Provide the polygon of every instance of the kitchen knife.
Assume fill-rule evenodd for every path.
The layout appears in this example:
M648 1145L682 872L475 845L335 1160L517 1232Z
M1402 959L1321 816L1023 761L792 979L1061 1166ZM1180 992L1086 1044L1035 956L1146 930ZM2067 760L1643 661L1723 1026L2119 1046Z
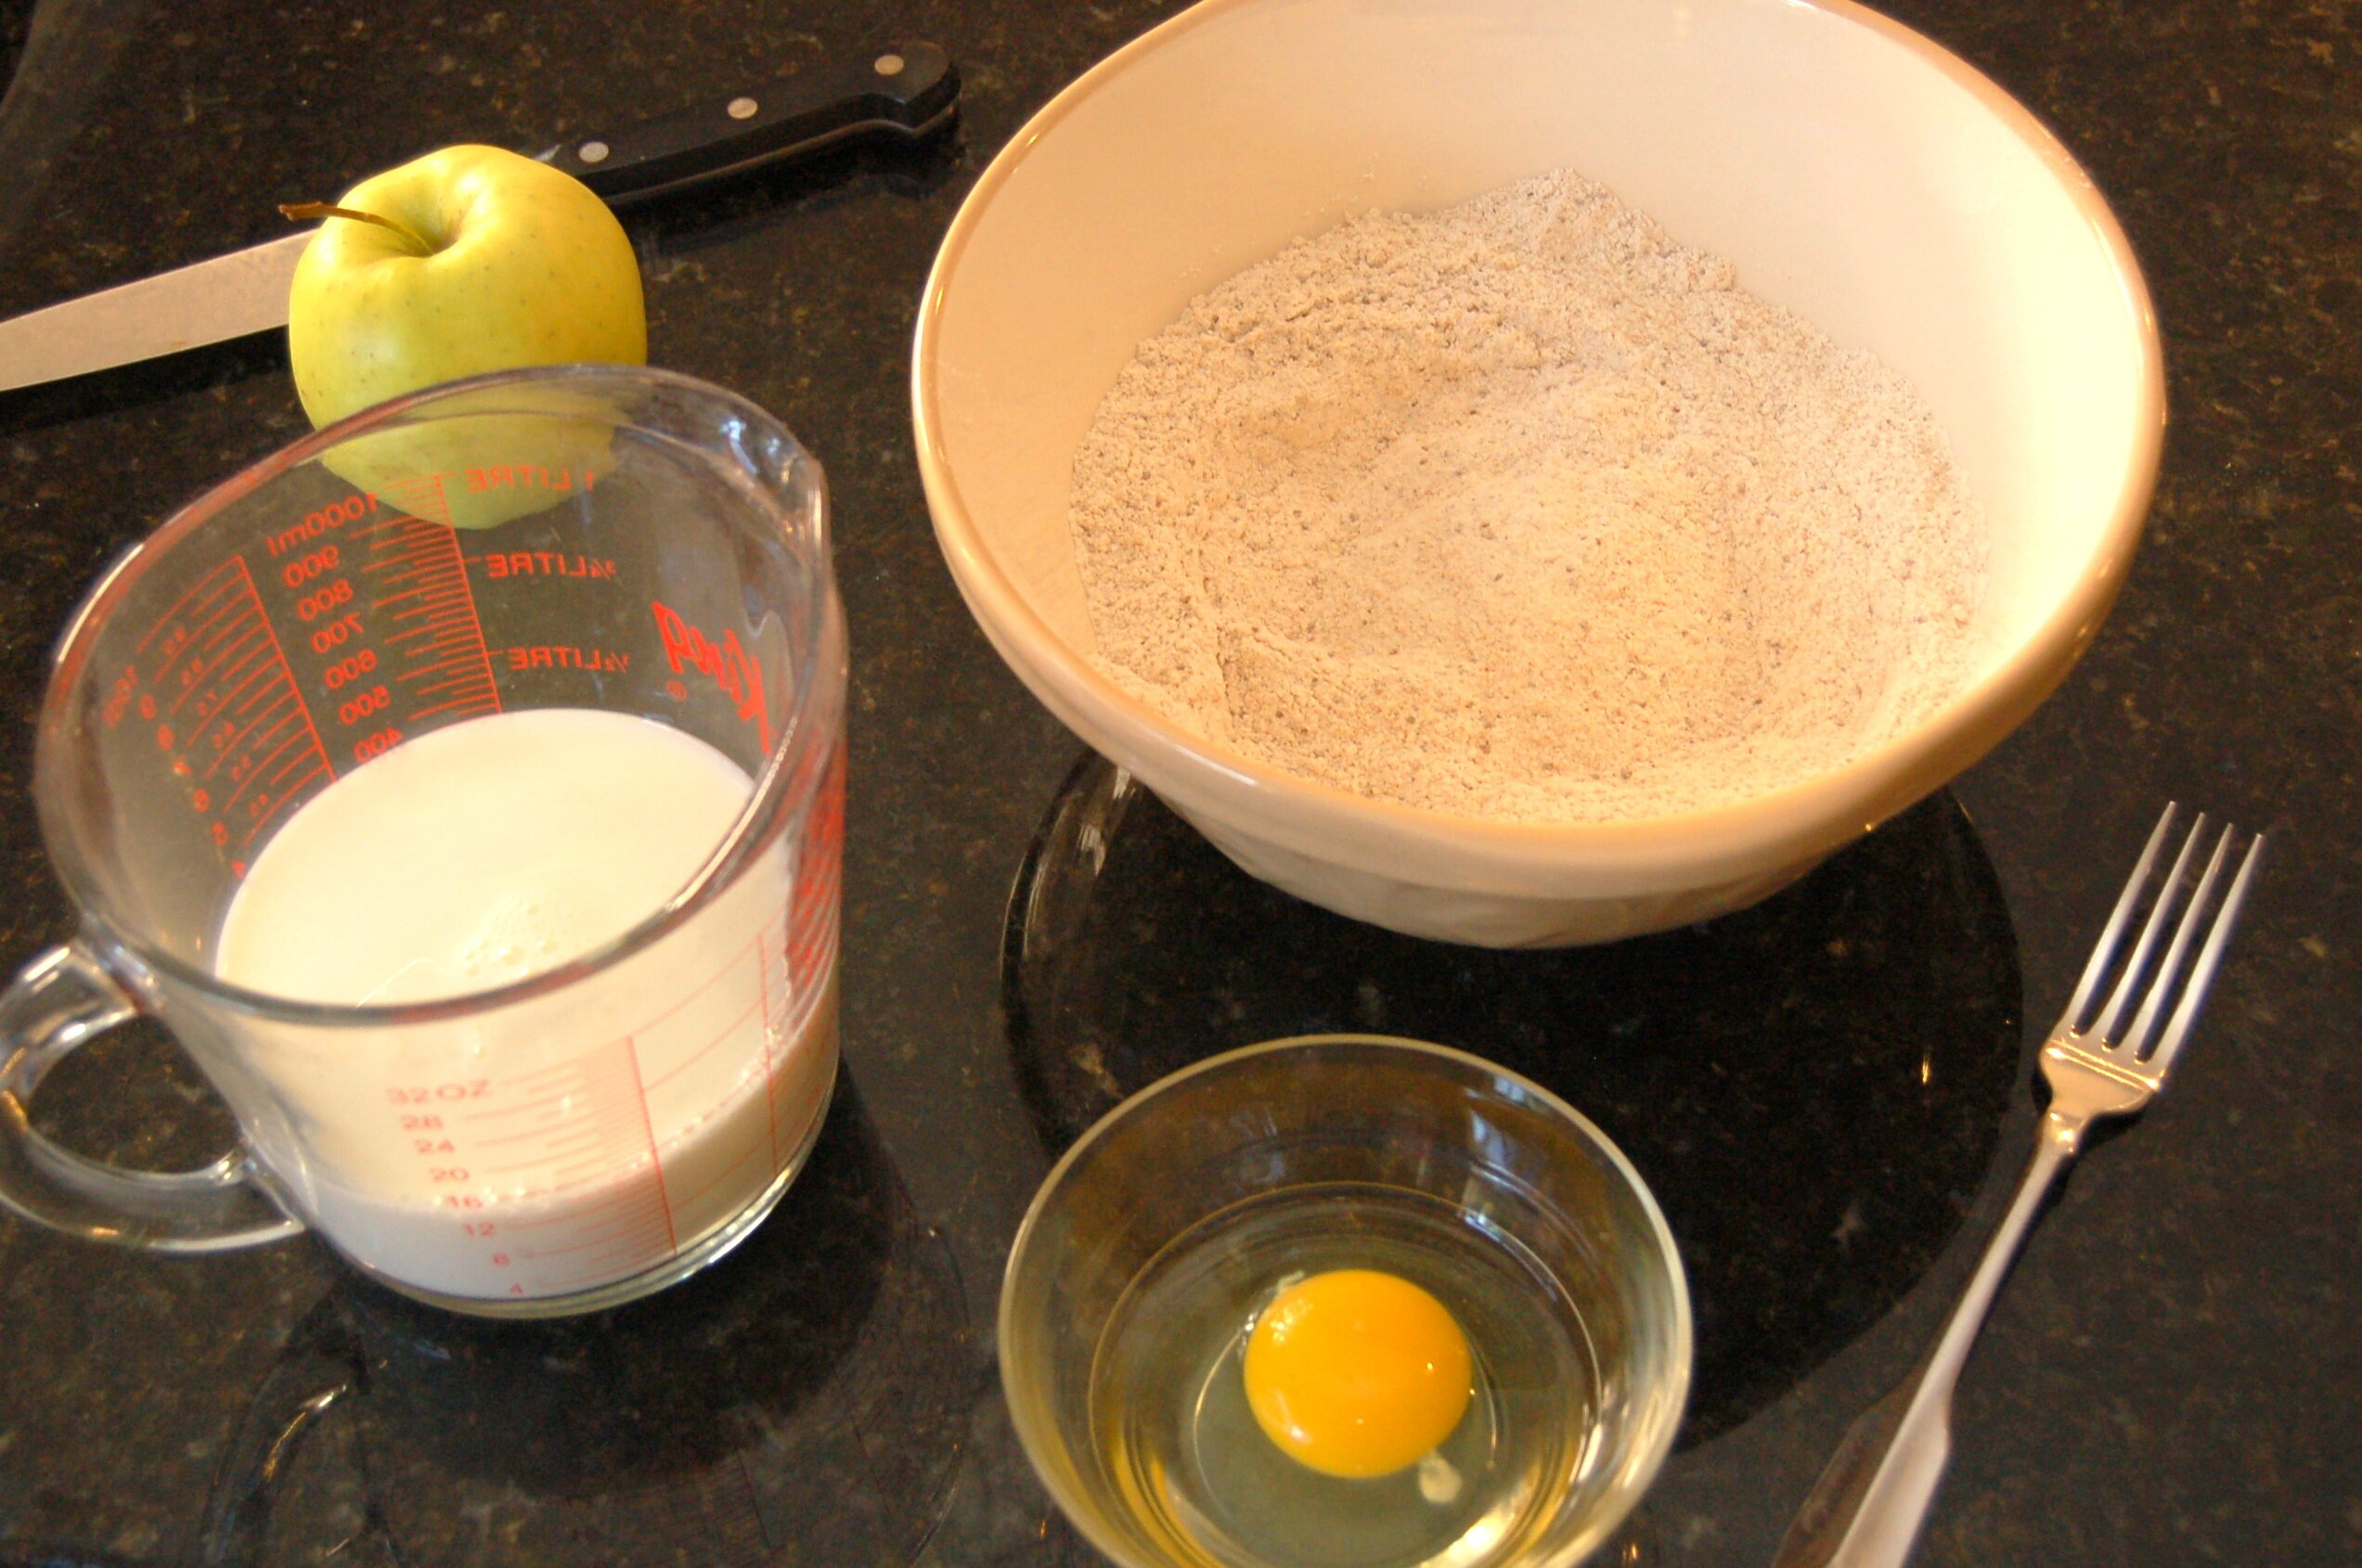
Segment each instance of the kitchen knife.
M778 166L850 138L923 139L957 111L958 72L944 51L931 44L909 43L806 67L796 74L653 121L577 137L536 155L580 179L617 208L761 168ZM314 230L308 226L284 238L47 307L0 323L0 392L90 372L285 326L291 275Z

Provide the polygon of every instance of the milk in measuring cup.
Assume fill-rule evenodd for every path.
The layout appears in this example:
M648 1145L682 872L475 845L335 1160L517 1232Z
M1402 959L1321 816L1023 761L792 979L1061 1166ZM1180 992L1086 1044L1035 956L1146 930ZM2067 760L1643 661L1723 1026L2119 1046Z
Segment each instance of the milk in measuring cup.
M325 1048L317 1038L263 1044L261 1075L303 1129L307 1155L270 1163L303 1193L320 1228L347 1253L403 1281L457 1296L530 1297L583 1291L659 1266L743 1210L803 1150L824 1106L834 1067L833 998L826 981L797 990L788 976L791 868L782 843L717 899L656 944L548 996L454 1023L431 1021ZM656 723L613 713L552 708L477 718L413 739L341 778L302 807L252 865L222 924L215 971L234 984L288 998L355 1006L417 1002L484 991L558 966L625 934L684 888L727 835L753 792L747 775L704 742Z

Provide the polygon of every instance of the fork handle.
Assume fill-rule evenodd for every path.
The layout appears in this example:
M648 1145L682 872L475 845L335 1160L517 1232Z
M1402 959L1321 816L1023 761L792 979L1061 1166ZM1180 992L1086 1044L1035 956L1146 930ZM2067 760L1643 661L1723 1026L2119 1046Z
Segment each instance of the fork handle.
M2088 1121L2052 1110L2045 1114L2033 1153L2013 1201L1943 1330L1912 1376L1855 1420L1794 1519L1774 1561L1774 1568L1897 1568L1904 1562L1930 1505L1949 1456L1951 1399L1967 1356L2053 1181L2080 1147Z

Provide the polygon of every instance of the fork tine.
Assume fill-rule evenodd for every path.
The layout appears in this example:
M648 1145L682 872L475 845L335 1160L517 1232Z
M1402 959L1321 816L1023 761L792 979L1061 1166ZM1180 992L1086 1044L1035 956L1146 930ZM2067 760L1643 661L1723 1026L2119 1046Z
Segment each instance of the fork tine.
M2239 917L2264 847L2265 838L2259 834L2251 842L2199 957L2180 1003L2149 1063L2152 1071L2162 1075L2199 1016L2217 968Z
M2153 1037L2157 1020L2175 993L2175 983L2191 939L2207 919L2208 907L2230 850L2235 828L2226 823L2204 873L2188 904L2139 1009L2124 1035L2122 1048L2137 1059Z
M2168 802L2098 940L2058 1027L2065 1031L2074 1031L2097 988L2107 972L2118 943L2149 876L2162 842L2179 810L2178 803Z
M2193 820L2192 828L2159 891L2149 915L2103 1011L2087 1031L2087 1035L2110 1046L2118 1038L2118 1026L2136 989L2140 985L2150 955L2167 921L2171 918L2190 861L2205 829L2208 817L2201 812Z

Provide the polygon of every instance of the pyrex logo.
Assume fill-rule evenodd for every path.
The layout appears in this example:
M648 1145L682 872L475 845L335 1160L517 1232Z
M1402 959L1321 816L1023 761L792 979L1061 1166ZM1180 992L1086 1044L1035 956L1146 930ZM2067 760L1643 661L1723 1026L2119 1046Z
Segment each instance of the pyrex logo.
M718 645L661 601L650 601L665 652L676 675L691 667L714 681L717 688L736 703L739 716L756 723L760 743L767 752L772 745L760 669L729 630Z

